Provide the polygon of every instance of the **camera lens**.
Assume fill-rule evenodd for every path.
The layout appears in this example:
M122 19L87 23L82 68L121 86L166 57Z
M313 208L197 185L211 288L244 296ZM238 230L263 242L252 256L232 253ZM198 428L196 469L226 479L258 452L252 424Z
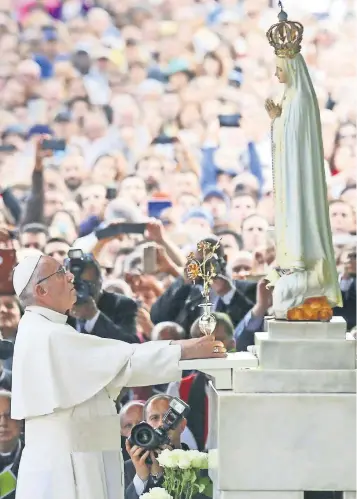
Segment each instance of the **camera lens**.
M157 440L156 436L155 431L149 424L145 423L140 423L132 429L130 439L133 444L146 449L155 449L157 446Z
M147 429L142 429L137 433L136 437L140 445L144 446L148 444L152 440L152 436L151 432Z

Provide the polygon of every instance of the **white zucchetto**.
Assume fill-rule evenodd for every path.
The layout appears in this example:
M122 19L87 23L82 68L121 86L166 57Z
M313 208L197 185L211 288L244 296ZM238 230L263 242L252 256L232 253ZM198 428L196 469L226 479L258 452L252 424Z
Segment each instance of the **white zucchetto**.
M27 257L24 259L15 267L13 275L13 284L16 295L20 296L23 291L26 287L30 280L38 264L42 254L38 254L36 255Z

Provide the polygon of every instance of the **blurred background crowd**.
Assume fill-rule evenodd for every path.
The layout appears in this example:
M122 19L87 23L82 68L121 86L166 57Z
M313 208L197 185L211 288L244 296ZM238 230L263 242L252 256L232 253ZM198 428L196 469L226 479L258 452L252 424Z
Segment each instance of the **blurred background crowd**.
M70 320L79 332L134 342L182 338L201 334L197 322L202 298L199 283L193 286L184 273L186 258L200 239L221 240L218 262L219 276L212 285L212 301L217 320L216 337L223 340L229 350L247 350L269 311L272 296L262 279L275 259L270 123L264 108L264 99L281 94L275 75L274 54L265 37L266 30L277 20L277 2L268 0L64 0L0 0L0 205L1 279L4 284L11 265L37 250L52 256L62 265L71 247L84 251L71 256L72 266L80 259L77 281L84 299L70 314ZM356 115L355 1L351 0L285 1L284 6L290 16L304 24L303 54L310 70L320 104L330 215L336 259L344 305L334 313L345 318L350 332L356 325ZM117 409L130 399L145 400L154 393L169 391L194 405L188 424L195 446L204 449L207 437L205 378L188 372L181 384L167 387L153 387L126 392ZM3 458L5 470L18 454L18 427L10 421L8 409L11 385L11 356L3 352L0 405L5 407L0 424L10 428L0 433L1 453L14 456ZM14 342L22 309L5 283L0 296L0 329L3 339Z

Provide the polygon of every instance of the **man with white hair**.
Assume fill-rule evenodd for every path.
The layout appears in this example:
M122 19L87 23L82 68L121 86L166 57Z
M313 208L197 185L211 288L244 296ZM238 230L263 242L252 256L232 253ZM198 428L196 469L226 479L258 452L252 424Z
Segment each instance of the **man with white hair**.
M116 413L113 401L124 387L159 384L180 379L179 359L222 357L226 355L224 345L211 337L177 341L158 341L137 345L80 334L66 323L66 313L76 301L76 293L73 284L73 275L51 257L38 255L24 259L14 270L13 281L15 291L25 309L25 313L19 324L13 362L12 418L18 420L24 419L26 440L19 471L17 487L17 499L118 499L123 497L123 470L120 449L120 421Z

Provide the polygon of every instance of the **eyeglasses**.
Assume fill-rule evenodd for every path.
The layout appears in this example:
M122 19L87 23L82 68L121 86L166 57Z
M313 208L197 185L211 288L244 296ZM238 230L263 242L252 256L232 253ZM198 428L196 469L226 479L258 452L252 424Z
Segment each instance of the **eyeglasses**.
M36 283L37 285L43 282L51 277L55 275L65 275L67 271L65 267L61 266L57 271L41 279Z

